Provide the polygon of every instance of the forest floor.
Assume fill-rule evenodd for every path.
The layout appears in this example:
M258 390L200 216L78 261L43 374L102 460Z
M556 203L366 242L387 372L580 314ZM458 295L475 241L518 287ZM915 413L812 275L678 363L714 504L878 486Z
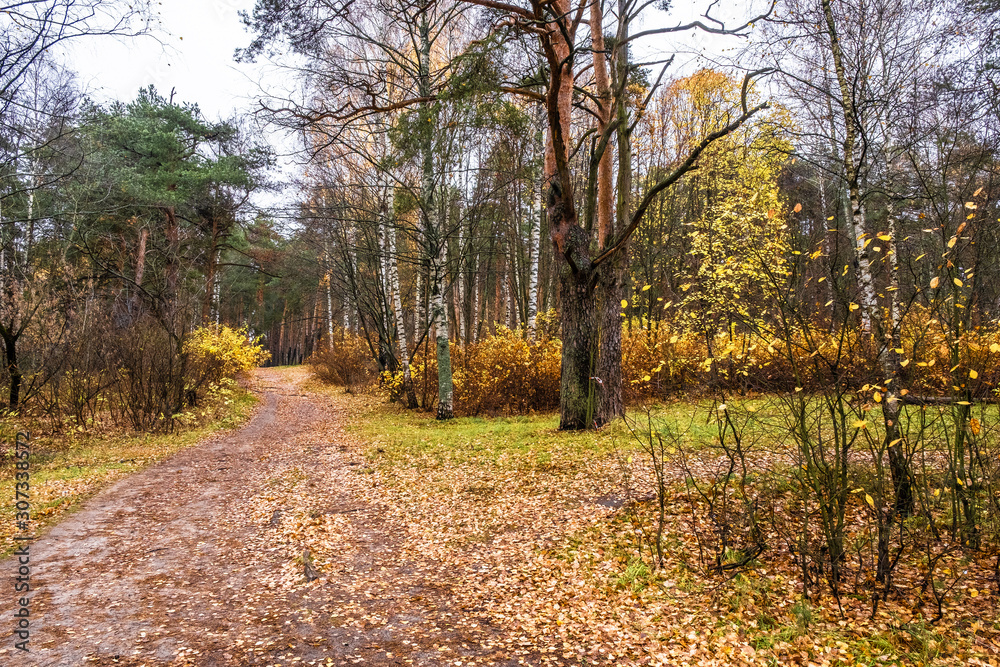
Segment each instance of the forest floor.
M30 653L17 652L8 630L0 650L1 665L516 665L660 664L675 665L997 664L999 628L994 607L983 594L979 622L933 628L890 607L870 623L863 603L834 614L828 601L810 609L798 601L793 576L759 568L730 582L702 580L688 563L671 556L655 577L628 547L637 532L623 510L629 495L649 495L636 481L638 455L623 426L585 434L560 434L551 418L463 419L447 424L313 384L304 368L262 370L256 376L262 404L250 423L238 431L217 435L108 487L30 545L32 586ZM0 561L1 577L14 579L15 561Z

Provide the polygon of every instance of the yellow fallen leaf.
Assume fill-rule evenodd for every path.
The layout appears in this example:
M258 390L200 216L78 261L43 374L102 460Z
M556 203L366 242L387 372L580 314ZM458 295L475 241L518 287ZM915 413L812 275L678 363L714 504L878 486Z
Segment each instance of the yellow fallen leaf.
M939 284L939 277L936 276L931 279L930 283L930 287L933 289L937 288Z
M975 370L970 370L969 373L969 378L972 379L977 379L978 377L978 372Z

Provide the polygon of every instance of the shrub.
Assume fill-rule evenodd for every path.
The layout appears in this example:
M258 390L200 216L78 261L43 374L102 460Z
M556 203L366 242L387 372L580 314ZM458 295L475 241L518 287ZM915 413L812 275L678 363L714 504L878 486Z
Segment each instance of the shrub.
M183 349L188 361L188 390L197 390L202 387L217 384L225 378L233 379L266 362L270 357L269 352L265 351L261 344L251 341L246 327L235 329L225 326L211 325L195 329L185 340Z
M499 325L496 334L484 337L464 347L452 342L451 349L454 390L454 411L456 415L515 415L557 409L559 400L561 353L561 341L548 336L540 327L541 340L527 340L523 329L512 330ZM414 356L411 371L420 407L428 411L435 406L437 395L437 359L433 346L429 346L427 358L422 349ZM381 388L390 400L400 400L403 380L401 371L382 373Z
M538 341L528 341L521 330L511 330L501 326L495 335L484 338L462 349L453 348L453 360L456 410L466 415L493 414L521 414L557 408L559 403L561 341L550 338Z
M680 330L665 322L650 325L647 321L633 321L632 326L625 325L622 338L624 388L627 400L633 402L665 397L679 391L698 393L721 390L729 392L788 392L800 387L807 391L818 391L834 382L858 388L882 382L877 343L871 336L855 331L794 331L785 338L736 329L710 338L693 332ZM907 316L901 325L902 384L915 394L947 395L954 386L968 385L973 396L984 397L1000 385L1000 329L995 324L968 331L957 339L949 338L938 321L916 307Z
M323 339L307 362L313 372L322 382L343 386L347 392L353 392L357 388L372 383L377 376L377 367L372 357L370 349L364 338L341 330L331 339Z

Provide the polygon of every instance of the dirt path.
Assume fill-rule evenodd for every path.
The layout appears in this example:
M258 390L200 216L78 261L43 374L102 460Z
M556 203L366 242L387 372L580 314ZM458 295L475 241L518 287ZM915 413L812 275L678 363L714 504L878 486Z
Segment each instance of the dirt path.
M7 619L0 665L219 665L374 664L378 665L515 664L494 647L499 630L476 610L463 610L450 593L447 568L440 563L404 555L402 531L387 520L380 509L354 492L363 462L344 442L341 418L330 400L301 392L302 371L264 371L259 375L264 393L261 409L246 428L209 440L110 487L31 546L32 584L30 654L14 650ZM338 558L318 561L321 578L307 583L296 531L325 530ZM10 559L0 565L6 579L17 569Z

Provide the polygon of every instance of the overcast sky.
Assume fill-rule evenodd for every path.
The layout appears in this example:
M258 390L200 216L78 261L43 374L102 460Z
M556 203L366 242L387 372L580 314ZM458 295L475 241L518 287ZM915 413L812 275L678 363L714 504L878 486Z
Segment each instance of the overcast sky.
M97 100L132 100L140 88L152 84L167 97L172 88L176 89L175 101L196 102L209 118L231 116L234 110L252 107L256 98L262 67L233 62L234 49L248 45L251 38L238 16L238 10L253 10L254 0L164 0L159 6L161 30L156 32L156 39L149 37L124 42L108 38L80 40L70 49L70 65L79 75L82 86Z
M238 15L239 10L251 11L255 0L164 0L158 7L161 28L155 36L123 42L109 38L78 40L69 51L70 66L79 73L82 86L99 101L134 99L138 89L152 83L166 96L176 88L175 101L196 102L209 118L229 116L236 110L252 108L260 94L260 84L273 88L276 84L287 85L288 74L283 77L260 65L236 63L233 59L235 49L247 46L251 38ZM638 47L644 55L675 53L682 38L688 46L714 51L744 43L737 39L718 40L702 33L648 38ZM706 3L702 0L695 0L677 8L669 17L656 11L640 28L685 22L695 17ZM744 14L752 0L732 0L714 12L729 19ZM674 69L691 69L691 58L682 56Z
M213 120L231 117L236 113L254 109L264 90L295 86L291 74L277 72L273 66L236 63L233 57L236 49L247 46L251 39L237 12L253 10L254 0L164 0L158 7L159 29L154 31L154 36L125 41L108 38L80 39L66 53L69 66L78 73L80 84L91 98L99 102L134 100L138 89L153 84L165 98L174 89L176 102L196 102L206 117ZM656 60L686 48L719 53L722 48L742 45L744 40L727 39L723 42L709 35L688 33L682 36L655 36L637 44L636 57L646 60ZM656 11L634 30L689 21L702 12L710 0L695 0L682 4L668 16ZM744 13L755 0L730 0L717 14L729 20ZM687 73L704 64L688 52L675 61L672 74ZM279 181L290 183L298 171L291 157L279 159L284 176ZM295 141L271 134L272 143L281 154L295 151ZM266 205L280 206L288 196L288 192L266 195Z

